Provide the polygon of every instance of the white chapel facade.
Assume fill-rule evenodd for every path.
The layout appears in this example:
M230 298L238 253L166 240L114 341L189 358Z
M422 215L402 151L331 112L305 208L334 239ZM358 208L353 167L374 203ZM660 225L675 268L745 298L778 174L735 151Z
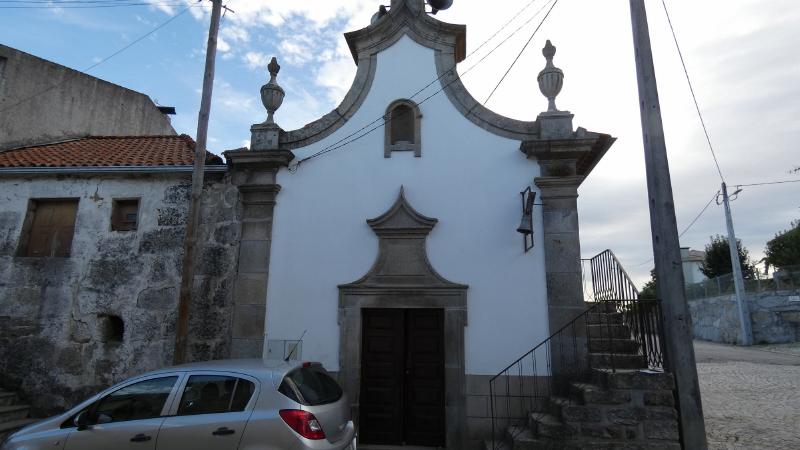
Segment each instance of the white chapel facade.
M331 372L336 372L353 406L362 443L476 449L488 435L488 379L583 310L577 211L577 188L615 140L609 136L573 127L571 113L558 111L553 101L563 77L553 65L554 46L546 46L547 67L539 76L543 91L552 91L550 107L531 123L505 118L485 108L468 93L454 67L466 57L466 27L440 22L425 11L424 0L394 0L368 27L345 35L358 70L350 90L336 110L298 130L281 130L279 108L284 96L277 77L280 66L271 63L272 80L261 89L269 120L252 126L251 148L226 152L244 209L234 297L232 356L279 358L302 336L297 358L322 362ZM518 232L528 188L536 195L531 214L532 241Z

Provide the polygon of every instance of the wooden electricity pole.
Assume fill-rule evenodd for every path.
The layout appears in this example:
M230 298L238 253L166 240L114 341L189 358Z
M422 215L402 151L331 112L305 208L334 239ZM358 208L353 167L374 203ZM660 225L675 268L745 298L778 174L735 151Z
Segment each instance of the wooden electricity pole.
M207 135L215 68L215 62L218 32L222 6L222 0L212 0L211 20L208 38L206 59L201 104L198 119L191 197L188 214L182 266L180 291L175 335L174 364L180 364L186 362L189 319L196 253L197 235L197 230L199 223L206 153Z
M694 352L691 319L685 296L682 262L666 147L644 0L630 0L633 33L645 157L652 236L658 295L662 303L666 352L666 368L675 378L678 397L679 422L683 448L693 450L707 450L704 421Z

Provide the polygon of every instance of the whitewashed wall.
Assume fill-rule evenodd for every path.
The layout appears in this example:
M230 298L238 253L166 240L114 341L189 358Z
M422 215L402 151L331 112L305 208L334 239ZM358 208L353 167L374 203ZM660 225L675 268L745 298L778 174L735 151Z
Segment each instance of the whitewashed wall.
M378 240L365 221L386 212L396 199L401 185L405 186L407 199L420 213L440 220L428 239L428 254L433 267L448 280L469 285L466 337L466 361L468 374L494 374L548 335L541 210L535 207L536 248L524 254L521 235L515 231L521 218L520 190L533 185L533 178L539 174L537 162L527 160L519 149L520 143L485 131L463 117L442 92L422 105L422 158L415 158L411 152L394 153L390 159L383 158L384 132L382 128L343 148L304 163L296 173L280 172L278 181L282 187L275 212L269 278L266 339L298 339L306 329L302 359L322 361L331 371L339 369L338 285L357 280L370 269L377 255ZM405 98L437 78L433 51L405 37L379 55L374 84L360 109L344 127L322 141L294 152L298 160L313 154L380 117L393 100ZM429 90L414 99L418 102L434 91Z

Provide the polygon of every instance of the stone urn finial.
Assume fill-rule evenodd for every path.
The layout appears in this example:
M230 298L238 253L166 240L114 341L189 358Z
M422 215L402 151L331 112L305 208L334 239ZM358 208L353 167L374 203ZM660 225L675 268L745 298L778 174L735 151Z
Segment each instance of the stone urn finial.
M546 44L542 52L547 61L546 66L539 74L537 79L541 93L547 98L549 103L547 113L559 112L555 104L555 99L562 89L563 83L564 75L562 70L554 66L553 61L556 51L556 47L552 45L551 41L547 40Z
M264 124L274 124L273 114L278 110L282 103L285 96L285 91L276 83L277 76L280 70L280 66L274 56L269 64L268 68L270 75L270 79L268 83L262 86L260 91L262 102L268 112L268 116Z

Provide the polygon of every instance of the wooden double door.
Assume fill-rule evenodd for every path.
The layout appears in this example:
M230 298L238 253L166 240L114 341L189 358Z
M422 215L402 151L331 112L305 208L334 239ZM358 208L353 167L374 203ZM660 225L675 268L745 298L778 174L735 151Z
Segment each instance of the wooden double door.
M444 311L440 309L362 309L362 335L360 409L360 442L370 444L445 447Z

